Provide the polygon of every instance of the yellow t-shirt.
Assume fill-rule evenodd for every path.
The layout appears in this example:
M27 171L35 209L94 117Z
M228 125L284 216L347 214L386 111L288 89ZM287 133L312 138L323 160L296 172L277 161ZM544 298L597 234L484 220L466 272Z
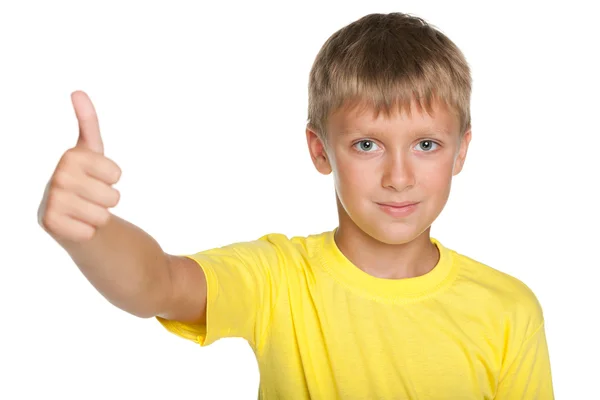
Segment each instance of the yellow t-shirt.
M260 373L259 399L461 399L550 400L554 398L542 310L533 292L519 280L451 250L432 238L440 253L439 262L433 270L423 276L396 280L376 278L357 268L341 252L333 239L335 230L306 237L289 238L280 234L266 235L254 241L233 244L190 255L205 272L208 284L207 323L205 327L157 318L170 332L204 346L226 337L246 338L256 355Z

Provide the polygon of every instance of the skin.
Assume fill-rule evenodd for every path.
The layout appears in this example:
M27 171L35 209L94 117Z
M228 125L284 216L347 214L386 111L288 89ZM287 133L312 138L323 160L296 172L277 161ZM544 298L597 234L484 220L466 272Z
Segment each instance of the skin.
M435 247L429 241L429 227L442 210L448 198L452 178L462 170L471 134L468 130L461 138L456 118L442 106L436 104L433 117L414 109L411 117L401 114L374 117L373 113L342 109L330 116L327 126L327 146L310 127L306 132L309 150L315 166L323 174L333 173L338 204L339 220L336 243L349 260L366 272L380 278L405 278L425 274L434 267L439 256ZM116 163L105 156L97 114L87 94L79 91L72 94L73 105L79 125L79 135L76 145L63 154L45 189L38 211L38 221L42 228L65 249L83 274L108 301L125 311L142 318L158 316L168 319L205 324L207 285L203 272L192 260L165 253L153 237L137 226L114 215L109 211L119 202L120 194L113 186L120 179L121 171ZM414 213L405 217L393 217L383 212L376 202L419 201ZM423 144L423 140L431 140L438 145Z
M98 291L112 304L133 315L143 318L158 316L169 319L205 324L207 291L205 275L193 260L165 253L155 239L141 228L112 214L110 210L118 204L121 195L113 186L121 177L121 170L115 162L105 156L98 118L94 106L85 92L77 91L70 95L79 127L77 143L63 154L47 184L38 209L38 221L41 227L60 245L65 249L83 274Z
M452 179L462 170L471 138L471 130L460 133L459 119L443 103L433 103L432 116L412 103L410 116L404 112L395 112L388 116L383 113L376 115L373 109L363 107L341 108L330 115L327 121L325 142L309 125L306 131L307 143L312 160L317 170L324 175L333 174L339 218L339 224L335 240L342 253L357 267L375 277L393 279L417 277L431 271L439 261L439 252L430 239L431 224L440 215L449 197ZM414 211L408 216L392 216L386 213L378 203L399 202L418 202Z

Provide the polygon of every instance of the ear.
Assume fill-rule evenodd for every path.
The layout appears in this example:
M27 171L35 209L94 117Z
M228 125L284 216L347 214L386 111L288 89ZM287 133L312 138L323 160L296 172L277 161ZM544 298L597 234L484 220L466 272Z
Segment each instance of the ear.
M472 137L471 128L469 128L464 134L461 140L460 147L454 163L453 172L453 176L458 175L462 171L465 161L469 145Z
M311 158L316 169L322 174L327 175L331 173L332 169L327 155L325 146L323 142L319 136L314 129L307 125L306 132L306 137L309 150Z

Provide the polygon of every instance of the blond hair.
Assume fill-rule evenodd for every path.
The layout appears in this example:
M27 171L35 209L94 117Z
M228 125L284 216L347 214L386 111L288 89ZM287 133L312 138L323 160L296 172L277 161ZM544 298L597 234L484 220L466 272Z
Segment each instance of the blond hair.
M341 107L352 107L360 105L372 108L378 115L382 110L388 115L394 110L406 110L409 114L412 101L432 113L432 102L440 100L458 116L462 134L471 126L470 108L471 84L470 69L462 52L447 36L421 18L402 13L376 14L367 15L340 29L327 39L317 55L310 72L309 81L308 124L324 141L327 117Z

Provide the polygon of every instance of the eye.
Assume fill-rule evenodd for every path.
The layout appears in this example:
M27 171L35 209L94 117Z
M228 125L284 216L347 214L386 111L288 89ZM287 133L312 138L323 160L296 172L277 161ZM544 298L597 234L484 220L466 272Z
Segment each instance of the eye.
M373 141L369 140L362 140L358 142L353 146L360 152L370 152L378 148L377 144Z
M423 140L416 146L421 148L421 150L419 151L428 152L432 151L432 149L435 149L435 146L439 146L437 143L431 140Z

